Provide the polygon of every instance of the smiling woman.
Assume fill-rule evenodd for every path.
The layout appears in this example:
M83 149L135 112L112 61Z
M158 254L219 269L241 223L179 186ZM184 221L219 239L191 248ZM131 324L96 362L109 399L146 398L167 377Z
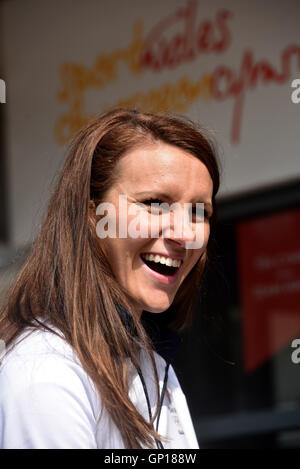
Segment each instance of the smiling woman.
M175 224L179 217L173 216L170 224L166 226L162 220L158 220L160 237L156 238L151 238L151 227L157 218L163 218L158 209L146 214L141 222L149 232L149 237L134 238L130 237L120 238L111 237L101 240L102 247L109 253L113 271L118 281L132 298L136 316L140 317L143 310L151 312L162 312L170 307L180 286L206 249L209 236L209 220L205 219L199 223L195 219L178 235ZM207 168L202 161L178 146L168 144L158 140L150 141L139 145L122 156L115 169L118 178L105 194L105 200L113 204L117 211L116 215L117 225L125 217L129 225L135 216L134 210L130 213L132 206L140 202L145 203L144 199L135 194L143 190L152 193L154 198L159 191L168 194L168 199L163 201L183 205L197 199L211 203L213 191L213 181ZM186 245L194 240L198 229L205 232L201 248L195 249L187 249ZM127 212L120 211L118 203L121 194L126 196L129 201Z
M190 324L198 287L208 261L215 220L215 197L219 187L219 170L212 144L194 124L182 118L117 109L101 116L91 123L76 136L52 197L38 237L9 294L0 316L0 337L7 345L0 375L0 446L6 448L196 448L198 444L184 396L170 362L179 331ZM113 207L117 234L120 223L129 227L135 220L137 206L142 212L137 224L146 236L114 236L99 237L97 227L105 215L99 208L102 203ZM171 321L163 331L155 320L161 312L170 313ZM193 210L198 203L205 208L205 217L199 216ZM200 232L201 244L192 244ZM128 202L125 209L120 202L124 197ZM158 235L153 237L153 227Z

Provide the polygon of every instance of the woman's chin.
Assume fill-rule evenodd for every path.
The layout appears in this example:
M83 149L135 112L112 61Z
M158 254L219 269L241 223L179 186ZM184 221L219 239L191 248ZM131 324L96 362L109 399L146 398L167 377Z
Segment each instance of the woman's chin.
M150 303L150 301L146 303L145 302L143 309L151 313L157 313L157 314L161 313L165 311L171 306L172 302L168 301L155 302L155 304L152 300Z
M155 308L147 307L149 308L144 308L144 310L150 313L157 314L163 313L165 311L170 307L168 306L169 307L159 308Z

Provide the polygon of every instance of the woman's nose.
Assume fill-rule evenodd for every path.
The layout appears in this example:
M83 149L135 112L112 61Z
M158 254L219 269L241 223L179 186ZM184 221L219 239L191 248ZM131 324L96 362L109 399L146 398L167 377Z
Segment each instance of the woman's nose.
M175 211L171 211L167 214L162 215L162 235L167 238L175 240L181 244L184 245L189 242L194 242L196 238L196 233L190 218L188 210L177 207Z

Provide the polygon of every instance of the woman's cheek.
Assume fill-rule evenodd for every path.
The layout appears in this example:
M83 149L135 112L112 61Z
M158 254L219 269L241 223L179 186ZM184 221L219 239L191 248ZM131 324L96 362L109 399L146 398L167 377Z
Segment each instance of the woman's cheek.
M205 222L201 222L203 223L197 223L194 229L196 242L194 243L195 247L195 249L201 253L206 248L208 241L210 233L210 227L209 223Z
M128 238L138 239L136 238L148 239L156 236L151 235L155 234L151 228L153 228L153 216L143 209L139 209L135 207L129 210L127 218L128 220Z

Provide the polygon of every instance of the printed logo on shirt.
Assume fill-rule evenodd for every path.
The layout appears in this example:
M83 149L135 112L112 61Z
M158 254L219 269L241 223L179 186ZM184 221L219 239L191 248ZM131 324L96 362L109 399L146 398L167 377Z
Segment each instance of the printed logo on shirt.
M180 421L178 417L176 409L172 402L170 394L168 390L166 390L166 395L168 399L168 409L171 415L171 418L177 429L179 435L184 435L184 432Z
M5 354L6 349L6 345L4 340L0 339L0 363L1 365L1 360Z

